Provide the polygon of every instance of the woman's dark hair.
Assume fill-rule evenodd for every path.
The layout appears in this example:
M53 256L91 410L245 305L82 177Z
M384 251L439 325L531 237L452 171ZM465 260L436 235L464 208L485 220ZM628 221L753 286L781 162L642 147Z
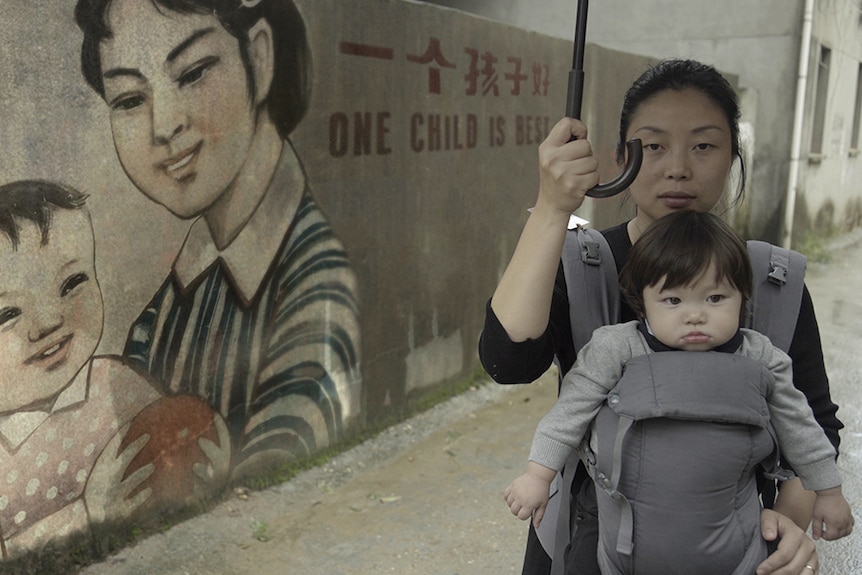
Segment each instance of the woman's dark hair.
M20 236L20 221L30 221L37 225L41 233L42 246L47 244L54 209L77 210L84 206L87 195L62 184L41 180L22 180L0 186L0 232L11 240L13 249L17 249Z
M298 124L306 112L309 104L311 56L303 19L292 0L262 0L252 6L247 6L240 0L148 0L158 9L184 14L213 14L230 34L238 39L241 57L246 69L250 98L256 94L249 52L248 30L262 18L269 23L273 33L274 73L269 93L265 102L282 138L286 138ZM81 51L81 65L84 78L101 97L105 97L99 47L102 41L113 36L107 20L109 8L114 0L78 0L75 10L75 20L84 34Z
M713 67L694 60L678 59L669 59L647 69L632 85L625 94L620 118L619 137L616 147L616 157L618 164L625 160L625 144L632 119L640 106L655 95L666 90L681 91L685 89L699 90L721 108L728 122L732 147L732 154L740 161L740 183L737 200L741 200L744 194L746 174L744 158L740 149L739 130L740 108L735 90L721 73Z
M657 220L642 234L632 248L628 261L620 273L620 289L626 301L638 317L644 317L643 290L664 281L662 290L688 285L699 278L712 263L715 268L717 281L726 280L743 295L740 313L740 325L744 325L748 313L747 304L751 297L753 288L752 269L746 244L730 226L716 215L688 210L672 213Z

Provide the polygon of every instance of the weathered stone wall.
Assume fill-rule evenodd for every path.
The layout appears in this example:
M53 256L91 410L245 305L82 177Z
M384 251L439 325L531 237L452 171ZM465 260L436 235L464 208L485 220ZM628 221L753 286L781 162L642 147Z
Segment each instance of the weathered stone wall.
M80 68L81 33L73 21L74 0L6 0L0 6L4 30L0 51L1 185L24 180L51 180L87 193L86 211L49 207L44 245L34 222L0 200L20 238L16 245L7 229L0 236L0 350L5 401L0 408L0 533L4 558L9 562L111 520L130 527L165 507L217 494L232 482L250 480L349 437L366 426L403 415L417 398L464 380L477 368L476 346L487 301L510 256L537 189L536 148L564 111L571 44L454 11L402 0L297 0L311 52L311 99L305 115L282 152L279 171L253 174L244 187L219 187L205 166L233 166L233 155L206 165L210 147L241 129L241 120L170 152L173 180L155 187L136 171L135 162L171 141L206 133L206 125L243 109L231 108L229 84L213 85L236 45L210 59L214 44L173 72L187 54L167 54L189 33L212 26L202 37L218 37L219 23L205 14L186 30L184 16L148 21L115 33L118 45L146 31L155 59L140 51L123 53L112 73L134 84L108 105L84 81ZM617 172L612 160L619 102L597 94L621 94L647 61L590 46L587 55L588 80L583 107L608 180ZM617 220L617 200L589 201L582 212L599 225ZM152 131L129 152L122 123L129 112ZM259 188L263 198L232 228L244 203L229 203ZM296 208L304 186L319 208L319 213ZM236 144L240 166L266 156ZM198 184L209 199L198 209L185 205ZM176 116L167 136L159 132L166 108ZM114 0L142 11L149 2ZM186 259L208 263L192 275ZM273 258L279 244L295 250ZM232 237L225 248L214 238Z

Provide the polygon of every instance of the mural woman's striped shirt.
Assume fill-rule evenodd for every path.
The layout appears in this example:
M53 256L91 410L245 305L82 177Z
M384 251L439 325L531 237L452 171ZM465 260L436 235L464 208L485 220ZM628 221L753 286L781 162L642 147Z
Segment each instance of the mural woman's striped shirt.
M192 228L173 272L131 328L125 354L173 391L190 391L205 398L226 417L234 440L234 476L296 457L304 457L337 440L348 422L358 412L359 388L359 326L355 279L344 249L307 190L299 163L286 144L286 157L256 213L228 250L219 251L194 236L204 236L205 222L201 219ZM270 242L275 250L274 258L266 250ZM277 232L287 219L286 233Z

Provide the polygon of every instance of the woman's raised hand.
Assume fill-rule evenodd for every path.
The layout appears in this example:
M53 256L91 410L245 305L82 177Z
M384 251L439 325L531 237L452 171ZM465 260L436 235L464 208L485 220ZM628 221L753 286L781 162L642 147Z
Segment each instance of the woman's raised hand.
M570 118L563 118L552 129L538 149L539 161L540 185L535 209L548 209L568 215L581 206L587 191L599 184L598 162L594 156L587 135L586 126L578 120Z
M512 340L517 342L540 337L548 326L553 290L570 214L582 204L587 191L598 184L597 161L593 156L590 144L586 139L587 128L578 120L565 118L556 124L539 147L540 188L534 210L528 219L511 259L494 293L491 304L494 312Z

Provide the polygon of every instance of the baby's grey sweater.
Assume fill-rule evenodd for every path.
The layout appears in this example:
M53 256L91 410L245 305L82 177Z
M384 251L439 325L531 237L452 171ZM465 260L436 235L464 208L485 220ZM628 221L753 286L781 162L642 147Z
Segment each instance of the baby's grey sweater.
M536 431L529 459L558 472L574 448L578 446L607 396L621 378L624 366L633 357L653 352L637 329L637 321L600 327L578 355L576 363L563 379L559 397L551 409L541 421ZM773 346L767 337L753 330L742 329L743 343L735 353L756 360L769 369L776 379L766 396L771 422L777 435L782 457L793 467L806 489L818 491L838 486L842 482L835 460L835 450L816 421L803 393L793 386L791 360L785 353ZM692 352L693 370L697 365L697 354L714 352Z

